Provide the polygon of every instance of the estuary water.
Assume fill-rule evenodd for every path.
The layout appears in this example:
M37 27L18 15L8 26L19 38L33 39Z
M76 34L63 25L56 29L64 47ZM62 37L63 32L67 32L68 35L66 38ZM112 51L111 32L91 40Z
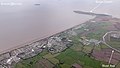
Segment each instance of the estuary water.
M75 12L72 11L76 10L85 11L89 11L91 10L99 4L95 2L97 1L95 0L0 0L0 52L6 51L10 49L14 49L14 48L22 46L21 44L23 44L31 41L35 39L41 39L49 36L67 29L79 24L83 23L88 20L94 17L90 16L73 13ZM115 0L111 2L113 3L105 3L100 6L93 11L93 12L98 13L107 13L112 15L115 17L120 17L120 10L119 8L120 0Z

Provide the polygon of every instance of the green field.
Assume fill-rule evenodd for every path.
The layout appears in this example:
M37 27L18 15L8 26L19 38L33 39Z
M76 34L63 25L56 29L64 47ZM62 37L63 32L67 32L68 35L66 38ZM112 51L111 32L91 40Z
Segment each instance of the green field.
M109 48L105 46L107 45L101 44L100 45L100 46L89 45L85 46L87 45L82 45L79 40L80 40L80 39L82 36L78 34L77 36L73 36L69 38L72 40L72 44L71 44L72 46L63 51L63 52L55 54L50 54L52 53L47 52L47 50L46 50L39 54L31 58L27 59L21 61L15 65L15 68L36 68L35 64L36 66L36 63L39 67L38 61L39 62L42 64L41 61L42 63L42 59L44 62L43 58L44 59L47 61L45 62L50 64L48 65L54 65L55 68L71 68L72 65L76 63L83 67L84 68L101 68L101 65L103 62L96 60L90 55L87 54L91 53L91 51L93 48L97 50L100 50L104 48ZM78 29L76 30L78 33L83 32L84 32L84 28L90 29L92 28L95 30L91 30L90 33L89 31L86 37L89 39L94 39L99 40L103 37L102 36L108 31L104 28L110 24L106 23L92 23L91 25L91 23L87 25L90 25L83 28ZM118 43L114 42L110 42L109 44L113 45L113 43L115 47L119 47L120 43L116 42ZM79 30L80 32L78 32Z
M40 53L37 55L31 58L26 59L19 62L15 65L15 68L34 68L34 66L36 63L37 62L43 58L41 57L45 55L49 53L48 52L46 50L44 51L41 53Z
M81 42L74 41L73 44L74 45L64 51L60 53L54 54L49 53L46 51L45 51L40 54L36 55L36 56L22 61L16 64L15 68L35 68L36 63L44 58L45 59L49 60L50 62L54 64L56 68L69 68L73 65L72 64L76 63L79 64L84 68L100 68L101 66L101 62L91 58L90 57L86 55L86 53L81 51L81 47L84 46L79 43ZM92 47L88 46L83 47L87 49L86 50L90 51L92 49L90 48ZM79 39L75 37L75 38L72 39L77 40ZM32 65L31 63L32 61ZM80 45L77 45L78 44Z
M120 63L118 63L116 67L116 68L120 68Z
M59 60L53 57L57 57L55 56L59 55L59 53L52 55L54 54L49 53L45 55L44 54L43 58L48 59L51 63L55 64L59 63Z
M116 41L108 41L110 42L106 42L113 47L117 48L120 47L120 42Z
M100 62L89 57L84 53L82 52L78 52L71 49L67 49L66 51L61 53L61 54L56 57L58 59L65 62L63 63L65 64L61 64L59 65L63 68L69 68L73 65L71 64L77 63L81 65L82 66L84 67L82 68L86 68L83 66L86 66L94 68L101 68L101 62ZM66 66L68 67L63 67Z

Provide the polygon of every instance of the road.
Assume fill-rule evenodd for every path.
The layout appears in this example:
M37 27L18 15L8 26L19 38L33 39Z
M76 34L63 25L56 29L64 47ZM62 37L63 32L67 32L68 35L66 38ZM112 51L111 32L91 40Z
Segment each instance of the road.
M111 32L107 32L102 38L103 38L103 43L110 48L120 53L120 50L117 49L113 47L106 43L105 37L110 33L115 32L119 32L117 31L109 31Z

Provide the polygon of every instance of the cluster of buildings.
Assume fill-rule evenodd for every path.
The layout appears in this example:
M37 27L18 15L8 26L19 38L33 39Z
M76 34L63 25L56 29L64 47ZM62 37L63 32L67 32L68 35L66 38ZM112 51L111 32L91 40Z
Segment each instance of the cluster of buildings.
M13 50L5 53L4 54L0 54L0 68L14 68L14 64L15 64L24 59L26 59L34 56L42 52L44 49L53 54L56 53L62 52L63 51L68 48L74 43L71 42L73 41L68 38L74 36L78 34L75 30L79 29L85 26L86 25L80 25L76 27L74 27L72 28L64 31L55 35L51 36L41 40L36 41L32 43L28 44L24 46ZM90 42L93 42L98 43L98 41L94 40L90 39L92 40L89 40L89 43L88 42L88 40L81 40L81 42L83 42L85 44L89 44Z
M88 45L92 44L97 46L103 41L101 41L94 39L88 39L84 37L81 37L80 42L84 45Z
M15 64L20 61L24 59L26 59L34 56L38 54L39 53L40 53L45 49L49 51L49 52L53 54L53 53L57 53L63 51L64 50L70 46L72 46L69 44L73 41L71 39L70 41L67 37L63 36L60 36L61 34L57 35L55 35L47 38L45 39L40 40L24 46L13 50L6 53L0 55L0 68L14 68L14 64Z
M118 41L119 43L120 39L120 32L118 31L113 31L109 32L106 36L107 40L110 41Z
M57 53L62 51L71 46L70 44L72 41L73 40L68 40L70 39L64 37L64 38L59 37L55 36L57 37L52 37L48 39L47 48L49 52L53 53Z
M120 41L120 33L113 33L111 34L110 35L110 39L108 40L113 41L111 40L116 41Z
M41 52L42 52L43 48L44 49L47 42L46 40L39 40L41 41L34 42L28 45L26 45L17 49L15 49L6 53L0 55L0 68L14 68L12 66L16 63L23 59L29 58L34 56Z

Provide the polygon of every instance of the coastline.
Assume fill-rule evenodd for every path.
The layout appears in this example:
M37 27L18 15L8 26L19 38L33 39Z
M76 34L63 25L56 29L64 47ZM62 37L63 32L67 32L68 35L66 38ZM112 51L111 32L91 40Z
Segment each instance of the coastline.
M66 32L71 29L76 28L76 27L81 25L90 20L95 18L94 15L93 17L89 19L84 22L82 22L79 24L72 27L66 29L62 31L60 31L49 36L41 38L39 38L29 41L19 45L17 45L11 48L6 49L2 51L0 51L0 55L11 51L17 49L18 49L27 45L29 45L37 41L41 41L42 40L47 39L55 35L59 34L63 32Z

